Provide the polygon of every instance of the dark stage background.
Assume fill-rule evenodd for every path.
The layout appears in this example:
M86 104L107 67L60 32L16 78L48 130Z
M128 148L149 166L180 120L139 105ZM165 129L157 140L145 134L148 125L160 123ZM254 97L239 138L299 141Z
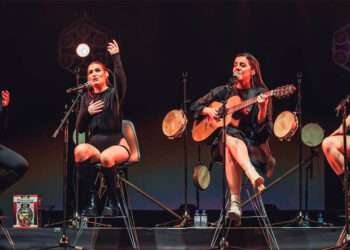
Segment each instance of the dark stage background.
M58 42L61 31L87 13L88 20L108 31L108 36L118 39L128 79L128 89L124 115L135 123L142 151L142 162L130 168L129 177L131 181L172 208L177 209L184 201L183 163L183 140L166 140L161 129L162 119L170 109L179 108L182 102L181 72L187 71L189 75L188 86L188 97L193 100L199 97L215 86L224 82L230 76L233 56L238 52L249 51L260 60L265 81L270 88L289 83L296 83L296 72L303 72L302 91L303 123L316 122L322 126L327 134L337 126L341 119L335 117L334 106L349 92L350 72L334 64L332 57L332 41L334 32L350 22L350 4L345 1L264 1L61 1L2 1L0 7L1 34L0 39L1 71L0 79L1 89L8 88L12 94L10 113L10 127L5 134L4 143L24 155L30 163L30 169L23 179L0 196L0 207L9 214L13 194L40 194L43 198L43 207L54 206L55 211L62 209L63 134L53 140L51 136L63 115L65 104L70 103L71 96L65 94L65 89L75 84L75 76L61 68L58 62ZM328 209L341 208L341 195L338 182L332 173L325 168L322 156L315 160L310 187L309 209ZM283 210L299 209L297 174L293 174L264 194L265 203L272 204ZM273 179L284 173L298 162L298 149L296 137L290 142L281 142L272 137L272 148L277 159L277 167ZM208 190L200 194L200 204L202 209L219 209L221 205L221 169L214 168L212 184ZM195 190L190 177L197 160L197 147L189 138L189 203L195 203ZM158 208L137 194L131 194L134 209L151 210ZM275 117L281 110L294 110L296 102L295 97L275 102ZM209 161L208 147L203 146L202 151L205 164ZM304 146L304 156L308 155L309 149Z

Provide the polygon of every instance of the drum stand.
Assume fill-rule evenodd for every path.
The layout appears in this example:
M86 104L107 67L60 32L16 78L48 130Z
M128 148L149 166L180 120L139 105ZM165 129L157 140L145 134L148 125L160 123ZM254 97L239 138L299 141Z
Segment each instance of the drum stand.
M188 211L188 168L187 141L188 133L187 126L186 126L183 133L183 139L184 145L183 143L184 149L184 211L182 216L180 222L178 220L165 223L161 224L164 225L175 222L175 227L181 228L182 227L188 226L192 224L192 219ZM182 103L184 115L186 118L188 113L187 110L187 105L190 101L187 98L187 79L188 75L187 71L182 73L183 93L183 105Z
M188 211L188 156L187 141L188 135L188 131L187 126L184 131L183 139L184 141L184 213L182 216L183 218L181 222L176 226L178 227L182 227L187 226L192 223L192 219ZM183 99L184 97L183 104L183 109L185 117L188 117L187 106L189 102L187 98L187 81L188 73L183 71L182 75L183 87Z
M298 135L298 180L299 206L299 210L297 216L292 219L285 221L284 221L272 224L275 225L289 225L294 224L297 226L304 226L308 224L304 222L309 220L304 214L303 210L302 209L302 197L303 199L302 192L303 173L302 169L303 163L302 165L303 160L302 149L302 139L301 135L302 119L302 99L301 90L302 76L302 72L297 72L298 92L296 110L295 108L295 113L297 116L299 122Z

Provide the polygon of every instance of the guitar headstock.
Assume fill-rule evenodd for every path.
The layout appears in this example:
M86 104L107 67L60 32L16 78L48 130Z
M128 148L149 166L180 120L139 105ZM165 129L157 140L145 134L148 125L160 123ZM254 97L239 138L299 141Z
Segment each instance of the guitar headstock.
M293 84L289 84L277 88L273 90L273 96L278 97L276 98L281 98L286 97L291 95L295 92L296 88Z

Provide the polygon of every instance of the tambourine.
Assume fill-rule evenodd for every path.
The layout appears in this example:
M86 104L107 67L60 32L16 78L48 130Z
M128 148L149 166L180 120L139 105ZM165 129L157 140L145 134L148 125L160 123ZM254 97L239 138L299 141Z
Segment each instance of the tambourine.
M194 167L194 168L192 177L194 185L203 191L207 189L209 186L211 178L210 177L210 172L207 166L203 165L198 165Z
M164 135L168 137L170 139L180 138L186 128L188 120L183 110L179 109L174 109L167 113L163 120L162 124L162 128Z
M324 135L324 131L320 125L316 123L309 123L305 125L304 125L301 131L301 138L303 143L307 146L312 147L316 147L320 145L321 144L325 134Z
M296 114L289 111L282 111L276 118L274 122L273 128L273 132L276 137L282 141L286 140L290 140L293 137L297 130L299 126L298 118L297 118Z

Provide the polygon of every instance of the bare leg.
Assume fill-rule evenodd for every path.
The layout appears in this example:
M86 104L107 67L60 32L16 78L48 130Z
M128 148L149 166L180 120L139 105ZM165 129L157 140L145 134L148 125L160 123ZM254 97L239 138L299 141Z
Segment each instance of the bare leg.
M123 137L118 145L112 146L106 149L101 153L100 160L103 167L111 168L112 167L121 163L125 162L129 157L129 153L126 149L130 150L127 142Z
M227 134L226 139L227 147L229 151L233 158L243 170L254 187L258 189L259 192L263 191L265 188L264 184L264 180L257 172L251 162L249 158L248 150L246 144L241 140L228 135Z
M74 150L74 154L75 162L77 163L81 163L85 161L89 160L93 163L101 161L100 160L100 154L99 150L90 144L86 143L82 144L80 144L76 146Z
M339 175L343 174L344 170L344 151L343 136L341 135L338 135L334 136L330 136L325 138L322 143L322 148L326 158L331 167L336 174ZM350 157L350 138L348 135L347 137L347 143L348 147L347 149L347 153Z
M229 189L231 194L235 194L239 196L241 196L240 195L242 180L241 178L242 170L238 165L237 163L233 161L232 157L228 149L226 149L226 164L225 169L226 177Z
M226 177L228 185L230 192L230 205L227 212L231 220L234 221L236 225L240 225L241 221L241 214L240 195L242 180L241 176L242 172L242 170L238 165L238 163L233 160L231 155L228 149L226 147L226 154L225 169Z

